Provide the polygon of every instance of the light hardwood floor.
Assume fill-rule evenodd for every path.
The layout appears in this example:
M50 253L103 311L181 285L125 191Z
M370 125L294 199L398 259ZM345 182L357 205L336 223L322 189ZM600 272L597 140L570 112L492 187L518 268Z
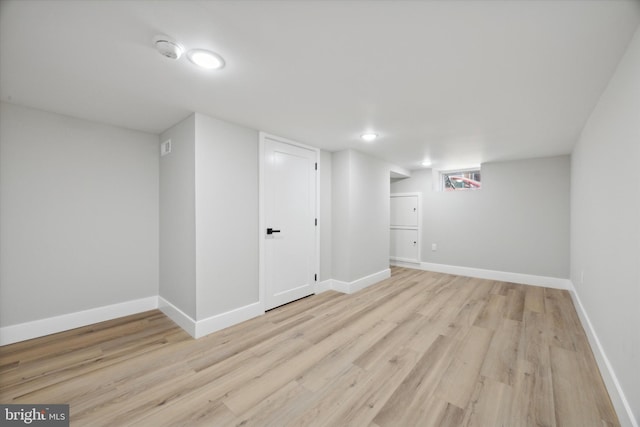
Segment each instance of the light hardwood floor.
M350 296L331 291L286 305L262 316L195 341L157 310L85 327L0 348L0 403L70 403L71 426L234 426L461 426L617 426L618 421L569 295L564 291L398 268L392 268L392 278Z

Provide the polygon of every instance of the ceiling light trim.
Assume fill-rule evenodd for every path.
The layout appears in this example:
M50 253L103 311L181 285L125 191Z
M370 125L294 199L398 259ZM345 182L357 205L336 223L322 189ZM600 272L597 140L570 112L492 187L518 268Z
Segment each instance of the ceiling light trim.
M223 58L218 54L212 51L204 49L192 49L187 52L187 56L190 61L195 65L201 68L208 70L218 70L224 68L226 64Z
M370 132L365 133L361 134L360 138L364 141L367 142L372 142L377 139L379 135L376 133Z

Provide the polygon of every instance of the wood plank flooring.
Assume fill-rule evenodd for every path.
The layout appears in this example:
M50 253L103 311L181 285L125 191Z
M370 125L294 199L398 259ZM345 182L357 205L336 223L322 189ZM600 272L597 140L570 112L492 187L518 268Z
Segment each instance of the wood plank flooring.
M71 425L76 426L536 426L618 426L618 421L568 292L564 291L399 268L393 268L391 278L350 296L328 291L273 310L264 315L195 341L158 310L156 310L11 345L0 347L0 403L70 403Z

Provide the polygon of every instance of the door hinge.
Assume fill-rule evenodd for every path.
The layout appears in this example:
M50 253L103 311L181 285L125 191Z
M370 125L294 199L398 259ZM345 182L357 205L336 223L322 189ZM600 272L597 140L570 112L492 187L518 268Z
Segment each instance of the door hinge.
M315 166L315 170L319 169L318 168L318 165L316 161Z
M315 226L319 225L318 224L318 221L316 217L315 219Z
M317 281L317 274L314 274L314 281L318 282Z

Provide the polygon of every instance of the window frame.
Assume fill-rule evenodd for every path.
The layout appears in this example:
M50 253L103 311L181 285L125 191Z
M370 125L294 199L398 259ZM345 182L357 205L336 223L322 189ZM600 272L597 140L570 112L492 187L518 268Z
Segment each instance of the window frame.
M481 167L479 166L477 167L441 170L437 172L439 172L439 185L438 190L444 192L461 190L466 191L472 190L473 191L482 189L482 179L479 181L480 185L479 187L474 187L454 188L450 190L446 187L445 177L451 175L458 174L462 174L472 172L478 172L481 176Z

